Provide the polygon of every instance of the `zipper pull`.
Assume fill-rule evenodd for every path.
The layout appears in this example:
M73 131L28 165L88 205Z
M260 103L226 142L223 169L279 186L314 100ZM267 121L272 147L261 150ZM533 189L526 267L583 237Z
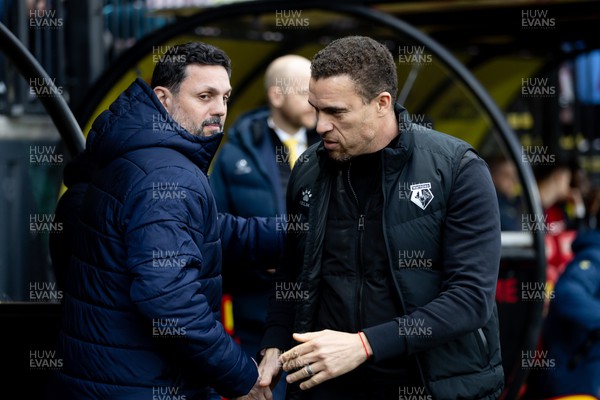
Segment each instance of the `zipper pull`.
M365 216L366 215L362 214L359 216L358 225L358 231L364 231L365 227Z

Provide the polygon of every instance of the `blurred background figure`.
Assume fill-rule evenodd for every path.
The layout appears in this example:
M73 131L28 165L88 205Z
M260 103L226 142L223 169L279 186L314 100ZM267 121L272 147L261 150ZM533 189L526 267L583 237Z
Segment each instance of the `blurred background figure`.
M496 190L499 206L501 222L501 229L504 231L520 231L522 228L522 217L523 213L522 204L522 200L520 196L520 189L519 180L515 164L510 160L502 156L496 156L487 161L488 162L493 182Z
M567 229L567 215L564 208L565 201L569 200L572 192L571 187L572 170L568 163L561 162L557 162L552 164L534 166L533 168L539 192L542 208L544 212L546 226L551 234L557 234Z
M574 259L569 263L557 282L543 331L544 345L548 352L547 358L554 361L554 367L543 370L544 377L538 389L546 392L541 395L549 397L576 394L587 394L600 399L600 229L580 231L573 243Z
M576 234L575 224L572 216L566 211L570 208L581 210L583 205L579 191L571 186L573 173L571 164L562 160L558 160L551 164L536 165L533 168L539 192L544 219L537 224L539 229L544 229L547 258L547 280L550 291L568 262L572 259L571 245Z
M567 214L572 222L571 225L573 229L594 229L598 227L598 217L600 210L600 188L594 185L588 173L579 163L574 161L571 165L572 174L571 185L573 195L581 199L579 202L571 202L567 204Z
M265 87L268 105L249 111L238 118L229 131L227 140L216 158L211 176L211 182L219 211L247 217L254 216L275 217L279 220L278 228L284 230L292 219L286 215L285 199L286 189L292 166L299 156L308 146L320 140L314 129L316 122L315 112L308 102L308 85L310 77L310 60L297 55L285 55L274 60L267 69L265 75ZM272 277L269 272L250 270L243 265L225 264L223 270L224 293L232 295L234 333L242 347L249 355L256 356L262 336L267 310ZM282 379L273 394L275 399L283 399L286 380Z

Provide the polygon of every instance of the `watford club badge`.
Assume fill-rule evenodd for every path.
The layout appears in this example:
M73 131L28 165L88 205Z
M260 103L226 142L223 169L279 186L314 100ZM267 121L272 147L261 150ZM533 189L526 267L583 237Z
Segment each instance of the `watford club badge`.
M434 197L433 193L431 191L431 183L421 183L415 184L410 186L411 194L411 201L423 210L430 204Z

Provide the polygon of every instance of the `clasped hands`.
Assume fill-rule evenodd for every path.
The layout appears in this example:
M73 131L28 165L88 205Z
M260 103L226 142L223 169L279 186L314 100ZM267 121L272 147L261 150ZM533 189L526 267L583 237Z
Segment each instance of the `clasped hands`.
M368 356L372 355L372 351L364 334L349 333L330 330L319 331L292 335L295 340L301 343L283 354L277 349L267 349L259 366L259 379L249 394L241 398L251 400L272 400L271 389L276 385L280 377L282 370L288 372L286 379L288 383L301 381L300 388L304 390L309 389L323 382L351 371L367 360Z

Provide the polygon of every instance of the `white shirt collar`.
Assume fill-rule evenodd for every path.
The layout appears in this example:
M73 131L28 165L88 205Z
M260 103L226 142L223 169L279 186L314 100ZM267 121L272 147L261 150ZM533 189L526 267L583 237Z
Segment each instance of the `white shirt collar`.
M292 135L284 131L276 126L272 118L270 116L267 121L269 127L274 130L281 142L284 143L290 138L293 138L297 140L298 146L303 152L307 147L307 141L306 128L302 127L296 133Z

